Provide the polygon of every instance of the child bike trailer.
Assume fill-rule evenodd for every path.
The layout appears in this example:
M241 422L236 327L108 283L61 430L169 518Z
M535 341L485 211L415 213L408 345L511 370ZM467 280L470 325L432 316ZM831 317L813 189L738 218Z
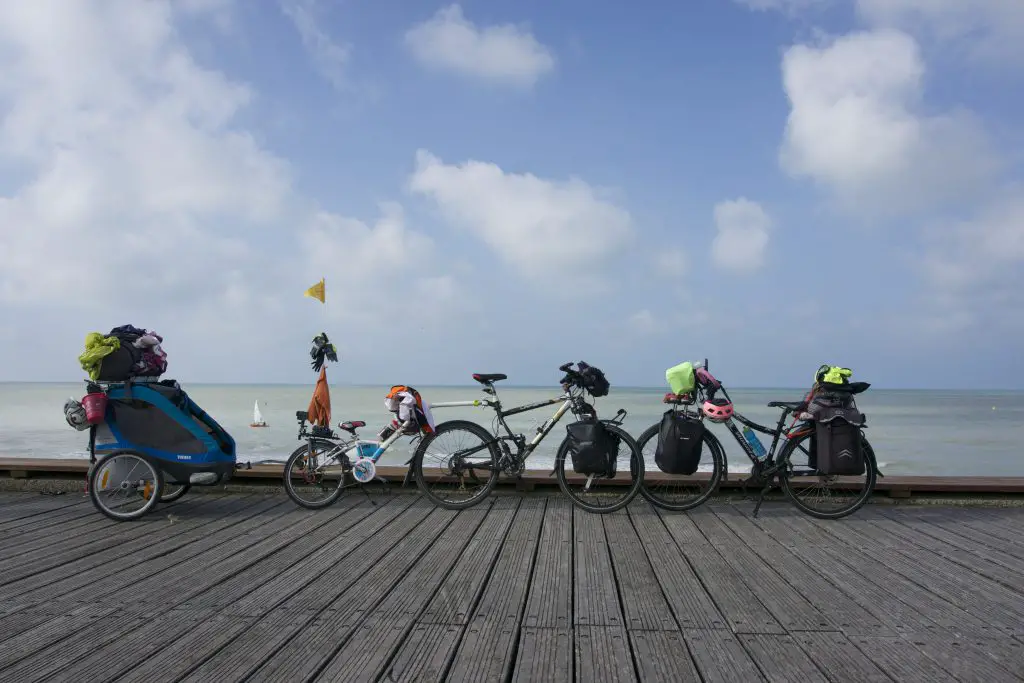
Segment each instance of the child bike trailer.
M234 439L173 380L164 380L158 383L114 383L103 386L92 382L86 399L105 397L105 410L90 420L90 467L88 481L89 494L97 509L110 518L120 521L136 519L153 509L158 502L166 502L182 497L192 485L216 485L229 481L236 467L236 448ZM93 401L101 405L104 400Z

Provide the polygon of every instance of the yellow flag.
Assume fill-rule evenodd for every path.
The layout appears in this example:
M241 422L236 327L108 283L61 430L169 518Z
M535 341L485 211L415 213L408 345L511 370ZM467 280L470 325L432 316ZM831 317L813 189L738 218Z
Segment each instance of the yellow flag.
M322 278L318 283L310 287L304 292L304 296L318 299L321 303L325 303L325 280Z

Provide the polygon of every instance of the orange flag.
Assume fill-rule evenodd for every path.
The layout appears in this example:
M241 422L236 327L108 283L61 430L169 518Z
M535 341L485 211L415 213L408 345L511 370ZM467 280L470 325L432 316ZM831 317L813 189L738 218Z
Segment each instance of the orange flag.
M308 408L308 418L310 423L314 425L330 426L331 412L330 395L329 388L326 376L326 367L322 367Z

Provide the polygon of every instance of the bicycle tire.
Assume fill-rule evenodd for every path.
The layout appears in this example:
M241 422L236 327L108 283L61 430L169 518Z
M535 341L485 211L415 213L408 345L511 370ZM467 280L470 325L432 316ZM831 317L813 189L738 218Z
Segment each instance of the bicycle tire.
M420 441L410 463L417 486L424 495L435 505L451 510L461 510L477 505L490 495L496 485L499 474L497 467L499 452L495 438L477 423L463 420L450 420L437 425L433 433L426 436ZM478 437L486 444L491 457L490 475L481 492L465 501L455 502L437 497L428 487L423 472L423 458L427 448L441 434L459 429L467 431Z
M877 481L877 465L874 452L866 437L862 434L862 449L865 453L865 464L868 477L868 483L860 497L849 506L833 512L823 512L810 507L803 502L796 494L791 486L788 466L793 452L802 441L810 438L811 432L793 439L789 439L781 451L779 459L783 467L779 470L778 477L782 489L793 505L803 513L818 519L829 520L840 519L856 512L870 499Z
M140 518L152 510L158 503L163 490L163 472L150 457L138 451L131 449L119 449L111 452L99 459L90 468L88 481L89 495L94 506L107 517L116 521L130 521ZM104 470L104 465L119 456L132 456L142 461L149 467L154 476L154 489L149 495L145 503L139 510L129 513L117 513L106 506L99 498L97 479L99 473Z
M190 488L190 483L180 484L169 484L165 479L164 486L164 491L161 495L159 502L165 504L173 502L181 498L189 492ZM168 489L175 486L179 486L179 490L173 490L168 493Z
M323 447L328 451L333 449L339 444L323 439L314 438L298 448L290 455L285 464L283 474L284 487L289 498L298 505L307 509L322 509L335 503L344 492L344 471L340 480L337 489L321 502L312 503L301 499L294 490L290 474L292 466L295 460L308 453L310 446Z
M724 448L716 436L710 430L704 429L702 440L712 453L713 467L711 483L706 492L693 501L686 503L673 504L658 499L650 490L650 480L645 476L640 488L640 495L654 506L669 511L679 512L693 509L707 502L718 489L724 475L726 458ZM657 438L660 431L660 422L653 425L643 432L637 441L638 447L642 456L645 445L653 438Z
M570 440L567 434L556 453L555 470L559 486L562 491L572 502L576 506L585 511L597 514L607 514L621 509L630 503L637 495L643 482L644 476L644 465L641 451L636 442L626 431L614 425L605 423L605 428L611 433L617 436L629 447L631 452L630 463L630 475L632 479L628 492L623 499L609 506L598 506L589 504L577 498L570 489L566 478L565 465L570 445Z

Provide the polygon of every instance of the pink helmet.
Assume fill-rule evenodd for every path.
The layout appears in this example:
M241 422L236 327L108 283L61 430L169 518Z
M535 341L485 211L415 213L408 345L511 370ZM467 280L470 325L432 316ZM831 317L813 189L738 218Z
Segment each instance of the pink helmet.
M734 412L733 405L729 400L722 398L714 398L716 399L706 400L702 405L702 411L707 418L714 422L723 422L732 417Z

